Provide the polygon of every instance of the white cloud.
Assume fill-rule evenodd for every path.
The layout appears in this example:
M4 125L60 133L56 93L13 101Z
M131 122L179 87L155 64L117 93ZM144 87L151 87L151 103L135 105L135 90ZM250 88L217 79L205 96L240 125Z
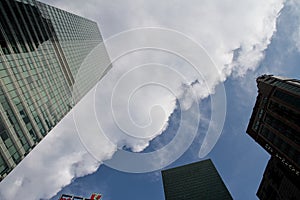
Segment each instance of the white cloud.
M175 96L183 98L185 109L189 109L192 92L200 99L207 97L218 83L222 82L233 73L240 76L244 74L249 70L254 70L264 56L263 52L267 47L273 34L276 30L276 20L280 10L283 6L283 1L273 0L246 0L242 1L236 0L173 1L169 0L161 1L113 1L79 0L67 0L63 1L47 0L51 4L98 21L106 37L124 30L140 27L158 26L177 30L194 39L205 48L221 72L221 76L212 74L213 70L206 68L202 71L203 77L198 77L193 71L187 70L187 63L173 55L166 55L162 53L148 51L131 54L116 62L113 69L104 80L108 83L101 89L102 95L96 97L98 113L105 113L99 115L101 126L108 135L98 135L97 145L101 146L102 151L96 156L100 161L108 160L117 149L110 141L112 141L120 147L125 146L130 147L134 151L140 151L147 147L150 140L160 134L167 126L169 117L175 107ZM95 160L87 153L76 134L71 115L68 115L22 162L0 185L0 192L3 199L31 199L48 198L55 194L64 186L70 183L74 178L94 172L101 162ZM116 104L112 104L117 111L114 117L107 112L110 108L110 101L104 100L100 97L109 97L116 81L128 70L145 62L164 64L189 78L184 82L173 74L161 73L162 68L156 71L155 65L145 74L145 70L130 75L131 79L125 79L119 90ZM93 111L88 108L92 102L90 98L76 108L84 122L79 128L80 133L88 134L98 128L90 123L97 123L91 117ZM153 87L128 94L128 88L133 89L131 84L139 85L150 76L164 81L168 86L173 89L174 93L159 87ZM143 139L125 137L120 127L132 131L132 121L142 127L151 124L146 131L133 133ZM130 105L130 119L126 110L122 110L127 103ZM109 52L114 48L121 48L125 46L108 46ZM127 101L129 96L133 98L132 102ZM191 86L192 81L200 81ZM117 126L114 120L122 123ZM89 137L91 144L94 137ZM161 108L152 107L157 104ZM210 90L205 89L206 83ZM237 55L233 56L236 50Z
M293 17L295 27L291 27L292 31L293 31L292 36L292 40L294 43L296 49L300 52L300 18L300 14L299 16L300 10L300 2L296 0L291 0L287 2L287 5L291 14Z
M276 20L285 0L268 0L264 1L256 0L248 0L244 1L232 0L218 1L220 0L209 0L199 1L195 0L185 1L173 1L169 0L161 1L140 1L136 2L124 1L87 1L83 5L81 1L63 1L49 0L52 4L83 15L98 21L104 35L107 37L125 30L140 27L156 26L174 29L182 32L193 38L202 45L204 46L224 75L230 75L233 71L240 75L244 74L249 69L254 69L263 57L263 52L267 47L273 34L276 29ZM240 48L240 54L234 62L233 60L233 51ZM298 2L293 0L294 5Z

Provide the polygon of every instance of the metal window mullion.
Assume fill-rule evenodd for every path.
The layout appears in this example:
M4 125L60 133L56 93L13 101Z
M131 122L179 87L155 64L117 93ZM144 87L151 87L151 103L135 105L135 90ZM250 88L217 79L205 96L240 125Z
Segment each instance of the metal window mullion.
M57 74L55 73L57 72L53 73L53 69L50 66L51 66L48 61L48 59L46 59L45 54L42 48L41 49L42 53L44 58L45 58L45 62L46 61L48 66L49 66L49 70L50 70L52 74ZM34 19L37 25L39 31L42 32L40 27L38 23L35 18ZM60 113L63 113L63 109L61 105L58 105L59 110L60 108ZM51 35L49 35L47 30L45 27L46 33L48 36L49 40L51 40ZM59 85L55 79L54 80L56 87ZM61 93L59 93L60 99L63 99L63 97ZM56 102L58 102L58 98L59 97L55 96L56 100ZM46 45L46 47L50 53L48 45ZM46 39L44 37L42 33L41 35L44 40ZM37 37L37 32L36 34L34 27L33 29ZM33 13L33 12L31 8L31 12L34 17ZM51 82L48 78L48 82L51 83ZM27 14L28 16L28 13L25 9L25 11ZM41 18L41 20L43 24L43 20ZM32 27L33 27L32 23L30 22ZM54 91L52 87L51 86L52 91ZM56 117L57 115L58 117L58 113L56 113ZM39 39L38 36L37 38ZM56 110L54 111L56 112Z
M27 128L25 129L26 126L23 120L20 116L19 112L15 105L11 100L9 93L6 91L6 87L3 87L5 84L2 83L2 80L0 80L0 87L2 87L4 94L8 100L10 102L8 102L13 110L14 113L19 123L25 137L29 145L32 146L34 145L34 141L32 140L31 136L26 133L28 132ZM25 102L25 100L21 98L23 98L21 91L19 87L16 87L15 82L17 82L14 76L12 76L12 73L10 68L7 68L8 75L12 80L14 87L15 85L15 90L21 100L20 102L26 110L26 106L24 106L23 102ZM6 61L4 60L3 60L4 65L6 65ZM2 57L2 50L0 50L0 54ZM28 111L25 110L27 114Z
M26 45L27 50L31 60L36 70L38 68L34 59L33 58L31 51L29 49L28 45L25 41L24 35L22 29L21 29L19 24L14 15L14 17L20 32L21 32L22 36L23 39ZM43 107L47 109L45 109L47 113L48 117L48 118L53 125L54 123L52 116L47 106L45 106ZM41 80L42 83L42 87L46 94L48 99L50 100L51 98L48 92L48 89L47 91L45 85ZM30 70L29 64L27 63L27 59L25 59L22 57L25 62L28 72L32 78L32 74ZM31 37L30 38L31 42L33 43L32 37L28 29L28 27L26 27L27 34ZM21 16L23 15L22 14L17 4L16 6ZM40 80L43 78L41 76L38 72L37 74ZM46 102L44 102L43 98L40 98L42 100L43 104L44 106ZM41 64L42 63L39 56L38 57L38 58ZM35 50L36 52L37 50L35 46L35 45L33 45ZM34 82L35 86L38 86L36 82ZM22 17L23 22L24 20L24 18ZM39 95L41 97L40 92ZM48 81L50 82L49 79ZM45 60L47 60L46 58Z
M18 94L19 92L19 96L17 96L21 99L21 103L25 111L28 116L33 127L38 137L38 138L42 139L43 137L38 126L37 125L32 115L30 110L25 102L27 102L26 101L23 95L23 91L21 89L19 85L18 87L18 81L14 80L16 78L12 75L13 73L10 68L7 68L10 76L13 79L13 83L17 91ZM26 86L26 92L27 90L29 94L29 98L30 98L37 113L41 118L42 116L42 115L38 106L33 96L28 84L24 84L25 88ZM18 70L20 75L24 83L24 77L20 71L20 70L16 69ZM24 126L25 127L26 127L26 130L24 130L24 133L26 133L28 132L27 128L25 124L23 120L20 122L24 123ZM32 139L31 136L29 138L27 134L26 134L28 139L30 140ZM19 117L19 111L17 111L19 109L16 109L16 111L18 115ZM29 142L30 144L33 143L34 145L34 142ZM47 127L45 123L44 122L44 126ZM22 124L21 127L23 127L23 126ZM13 106L15 106L14 103Z
M44 27L49 38L50 38L54 45L56 55L61 64L62 71L70 87L74 84L74 79L69 67L68 63L61 48L60 44L55 32L53 33L49 33L48 30L52 31L51 30L51 27L48 26L50 25L46 23L46 26L43 20L42 22L43 26ZM35 1L35 6L39 8L40 7L46 7L47 5L40 2ZM51 20L50 14L48 13L49 11L43 14L47 14L49 18L49 20L53 23ZM41 12L40 14L40 18L42 18ZM38 26L40 29L39 25ZM51 37L52 36L54 37Z
M20 96L19 96L22 100L22 104L31 121L35 128L37 128L37 134L40 139L43 138L38 127L36 126L34 122L35 122L30 114L29 110L25 104L24 102L26 102L21 94L24 92L19 93ZM25 87L29 94L30 98L32 101L37 112L40 116L42 116L40 112L39 113L39 108L36 102L33 97L31 90L28 85L29 84L24 84ZM12 76L13 72L12 73L11 68L7 67L8 73L9 71L10 77L14 80L12 83L18 92L20 92L21 91L17 81L15 81L15 79L13 75ZM6 41L8 41L7 37L3 30L3 28L0 23L0 28ZM24 82L24 77L23 75L18 68L15 68L19 71L19 75L23 78L22 79ZM8 42L8 47L11 52L13 52L12 49L11 45ZM13 59L17 64L16 60L17 60L14 54L11 54L11 56L15 59ZM46 130L48 129L47 126L43 120L42 122L46 128ZM1 54L3 54L2 51L1 49ZM4 56L1 57L5 58Z
M27 88L26 89L30 95L30 99L31 98L33 103L36 110L39 111L39 107L38 106L33 98L31 90L28 85L29 84L25 84L23 85ZM26 113L28 114L31 121L33 125L37 125L33 122L35 122L29 113L32 113L30 112L29 112L26 105L23 103L27 101L23 101L25 99L22 99L22 103L23 107L26 109ZM17 41L16 39L15 33L10 24L9 25L9 29L13 36L15 41ZM0 23L0 28L3 34L4 39L7 41L8 41L8 39ZM1 9L5 16L6 21L9 22L9 21L5 12L3 9ZM39 129L36 130L39 137L39 138L43 138L43 137L40 133ZM13 59L15 63L17 59L14 54L11 54L11 56L15 59ZM8 43L8 47L11 52L13 52L10 43ZM22 77L22 80L24 80L23 72L18 74ZM45 122L43 120L42 122L46 128L46 131L48 128ZM16 87L16 83L14 80L13 83L15 86L15 88L17 88L19 87ZM40 112L37 112L38 114L42 116ZM20 49L19 45L17 44L18 48ZM35 126L33 127L37 128L39 127ZM20 71L18 68L17 69L20 73ZM9 69L10 71L10 68L6 68ZM13 74L12 71L11 74ZM22 97L22 95L19 96ZM17 43L19 42L15 42ZM22 94L21 92L20 94Z
M45 53L43 49L44 48L40 48L41 52L42 50L42 55L46 62L47 62L47 66L51 66L49 63L48 59L47 58L46 56L45 58ZM31 21L29 21L31 26L33 29L35 35L38 40L39 38L38 36L35 28ZM41 59L39 55L38 57L39 61L42 63L43 67L47 68L46 67L46 65L45 67L43 62L41 62ZM37 19L34 19L36 22L38 26L39 31L41 32L41 30L36 20ZM51 83L50 78L49 80L48 76L46 76L47 81L50 83ZM46 45L47 50L50 52L48 45ZM49 68L51 72L52 73L53 73L52 69L49 67ZM25 10L26 14L29 15L26 9ZM43 39L45 39L43 35L41 35ZM49 38L51 37L47 34ZM40 44L42 43L39 40ZM33 13L33 11L30 12Z
M1 116L6 125L7 130L9 133L9 135L12 141L14 146L15 146L17 150L20 155L20 157L24 158L25 151L19 139L16 134L16 133L12 127L12 125L8 119L7 115L3 114L6 113L1 103L0 102L0 106ZM10 103L11 105L11 102ZM17 119L18 121L18 118Z
M12 157L9 152L3 141L1 137L0 138L0 152L2 156L4 161L7 165L9 169L15 168L16 164L12 158ZM9 173L3 173L5 174L1 174L0 177L4 177Z
M15 90L17 94L20 99L20 102L24 108L26 112L27 114L28 112L27 106L23 103L26 102L22 94L22 92L20 88L17 83L17 81L13 73L11 68L6 66L6 68L8 75L12 80L12 84L14 85ZM21 128L26 139L30 146L32 146L34 143L31 137L27 137L29 136L26 134L28 132L27 127L25 130L24 126L25 124L21 118L17 120L20 121L21 121L20 128ZM19 117L19 112L17 108L16 110L14 103L10 102L10 104L14 110L13 110L16 116ZM0 55L2 59L4 65L7 65L7 61L4 59L5 57L2 51L2 49L0 49ZM8 99L12 99L9 96L9 94L6 90L5 92L6 94ZM5 84L0 82L0 86ZM5 87L1 87L4 89L5 91ZM0 24L0 29L2 28ZM29 118L31 117L30 115ZM32 122L32 119L31 120ZM33 125L34 127L34 124Z
M15 14L11 7L12 6L8 3L10 9L13 15L13 17L21 34L23 40L27 47L26 41L24 37L24 35L20 26L17 19L16 18ZM22 59L23 60L28 73L29 73L29 76L32 77L32 73L29 71L31 70L28 64L27 59L24 58L24 54L22 53L20 54ZM41 103L41 107L43 107L49 120L50 119L52 118L49 111L47 107L44 103ZM37 91L37 95L42 102L42 97L40 93L38 92ZM36 82L33 81L33 85L34 85L35 88L39 88ZM17 44L17 48L18 46L19 50L21 50L20 46L18 42ZM14 33L12 29L10 31ZM46 126L47 128L49 127L47 126ZM31 84L32 84L32 83L28 83ZM21 52L23 51L19 51ZM36 68L36 65L35 66Z
M46 57L45 58L45 53L43 49L44 48L40 48L41 52L42 50L42 55L46 62L47 62L47 66L46 67L42 61L41 63L41 59L40 56L37 57L41 64L44 68L49 68L47 67L51 66L48 61ZM36 32L36 30L34 26L30 20L29 21L29 22L37 39L40 44L41 47L41 41L39 41L39 38ZM54 116L57 116L58 115L56 110L55 109L55 113L51 113L49 110L49 113L51 117L48 116L49 119L52 124L55 124L53 118L52 114L54 114ZM51 82L48 76L45 76L47 80L47 81L49 84L49 86ZM45 90L47 95L49 95L48 98L50 101L51 99L51 98L47 90ZM27 15L29 16L29 15L26 9L24 9ZM42 35L43 39L45 39L43 35L41 33L41 37ZM47 48L50 53L48 46L46 45ZM36 47L33 48L37 51ZM33 12L31 12L33 16ZM36 20L37 25L38 25L37 21ZM40 28L39 31L41 32ZM61 110L60 106L59 109ZM50 70L51 72L51 67ZM35 20L37 19L33 19ZM43 80L42 78L41 80ZM41 79L41 76L40 77Z
M48 29L45 27L48 27L50 31L51 30L48 24L44 25L46 24L42 21L42 23L47 33L52 36L53 34L54 39L52 39L57 57L59 60L61 64L61 69L68 83L70 88L71 88L74 83L74 78L72 74L70 69L69 64L66 59L62 49L59 41L55 32L52 34L48 33ZM36 2L35 5L38 7L46 7L49 6L40 2ZM50 14L47 12L51 12L51 14L53 14L50 10L52 9L48 9L46 14L47 14L50 20L51 20ZM53 11L55 9L54 7ZM52 6L51 8L53 8ZM42 17L41 15L40 17Z

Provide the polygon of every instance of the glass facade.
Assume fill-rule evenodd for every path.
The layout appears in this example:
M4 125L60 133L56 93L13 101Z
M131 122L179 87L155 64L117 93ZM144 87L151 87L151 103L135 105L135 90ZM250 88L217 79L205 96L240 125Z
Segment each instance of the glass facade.
M230 194L217 171L210 159L202 161L162 171L163 185L164 186L165 198L167 200L176 200L180 199L189 200L220 200L218 199L226 200L233 200Z
M0 0L0 7L0 121L0 146L1 150L0 159L0 180L6 176L9 171L16 166L49 131L68 113L75 103L72 99L72 88L75 82L77 73L81 65L85 58L96 46L102 42L102 38L100 32L96 23L90 20L75 15L34 0ZM90 90L94 85L90 84L85 86L84 94ZM105 59L109 60L108 55L104 54ZM98 77L93 78L98 80Z

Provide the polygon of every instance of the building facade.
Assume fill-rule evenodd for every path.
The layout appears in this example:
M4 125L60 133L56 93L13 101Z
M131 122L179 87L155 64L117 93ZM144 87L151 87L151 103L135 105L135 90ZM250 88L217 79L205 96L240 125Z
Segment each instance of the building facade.
M268 75L264 75L257 78L258 94L251 118L247 129L247 133L270 154L281 161L295 176L300 176L300 106L300 81L294 79L290 79Z
M268 163L266 168L261 182L259 188L257 192L257 196L262 200L295 200L299 199L300 195L300 186L299 181L300 177L294 176L294 175L290 170L286 168L282 162L278 159L272 156Z
M162 175L165 197L166 200L176 200L180 199L185 200L220 200L218 199L226 200L232 200L231 196L220 176L211 160L210 159L202 161L162 171Z
M0 181L4 178L47 134L97 82L108 69L109 57L105 48L99 56L103 61L103 66L100 61L87 72L81 70L81 79L88 79L80 90L80 94L73 98L75 84L82 64L91 51L102 43L102 37L96 23L92 21L48 5L34 0L0 0L0 115ZM98 71L93 73L89 72L97 67Z

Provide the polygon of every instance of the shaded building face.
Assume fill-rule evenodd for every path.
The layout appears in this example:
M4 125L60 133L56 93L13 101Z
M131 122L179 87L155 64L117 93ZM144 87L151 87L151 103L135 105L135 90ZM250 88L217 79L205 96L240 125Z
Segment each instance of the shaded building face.
M185 200L209 200L217 200L221 199L226 200L231 200L232 198L211 160L202 161L175 168L162 171L163 184L164 188L165 196L166 200L176 200L180 199Z
M39 44L44 42L48 40L54 32L51 22L45 18L41 16L40 10L35 6L31 4L15 1L15 3L10 3L4 0L1 3L2 12L0 13L2 30L0 33L0 43L2 50L4 54L20 53L23 52L34 51L34 45L37 49ZM40 27L40 31L35 30L36 27ZM25 26L28 30L28 32L23 30ZM20 44L21 49L17 48ZM14 18L18 20L10 20ZM36 34L29 34L36 32ZM28 45L29 48L25 47Z
M266 168L261 182L259 188L257 192L257 196L262 200L295 200L299 199L300 195L300 177L296 177L291 171L286 168L280 160L272 156L268 163Z
M77 73L84 59L96 46L102 42L102 38L100 32L96 23L89 20L50 6L34 0L0 0L0 117L0 180L6 176L33 148L70 110L80 99L72 100L72 92ZM80 98L91 89L100 77L87 77L93 80L86 84ZM102 55L102 57L109 61L108 54Z
M297 80L278 77L268 75L264 75L257 78L258 94L254 109L246 132L258 143L273 156L282 162L282 164L292 172L296 176L300 176L300 99L300 82Z

